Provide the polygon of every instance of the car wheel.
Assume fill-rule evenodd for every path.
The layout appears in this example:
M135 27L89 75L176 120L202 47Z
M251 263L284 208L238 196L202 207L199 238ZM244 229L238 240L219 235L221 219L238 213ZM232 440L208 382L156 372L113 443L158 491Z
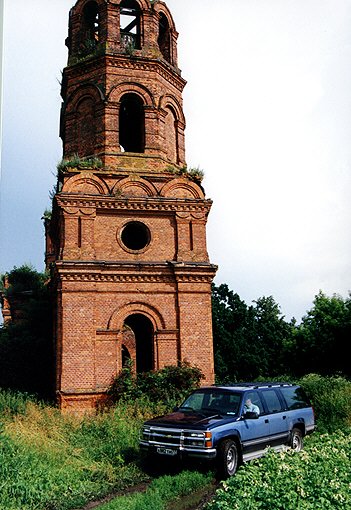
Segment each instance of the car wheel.
M218 469L219 475L223 478L227 478L234 475L237 469L238 465L238 452L237 447L235 442L231 440L224 440L220 445L218 449Z
M296 428L293 428L291 434L289 445L291 448L297 452L300 452L303 448L303 439L302 434L300 430Z

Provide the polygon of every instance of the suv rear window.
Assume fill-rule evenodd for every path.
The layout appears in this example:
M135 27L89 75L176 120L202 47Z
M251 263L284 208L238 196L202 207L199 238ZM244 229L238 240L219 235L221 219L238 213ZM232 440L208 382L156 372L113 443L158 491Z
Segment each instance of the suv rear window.
M266 403L267 409L269 413L281 412L282 408L279 398L275 390L266 390L262 392L262 395Z
M283 395L287 404L288 409L291 410L302 408L311 406L302 388L298 387L283 387L280 388Z

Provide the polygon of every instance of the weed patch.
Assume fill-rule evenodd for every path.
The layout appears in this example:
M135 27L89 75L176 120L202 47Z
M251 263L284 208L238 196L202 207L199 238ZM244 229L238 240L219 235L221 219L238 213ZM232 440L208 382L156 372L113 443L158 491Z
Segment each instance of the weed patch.
M299 453L289 450L279 454L271 452L265 457L247 464L240 468L234 477L223 483L223 488L218 490L214 500L206 506L206 510L270 510L297 510L312 510L316 508L323 510L351 508L350 480L351 460L351 429L347 432L339 432L331 434L316 434L306 439L306 449Z
M35 401L25 400L19 395L17 401L15 395L3 393L3 412L0 418L2 425L0 436L0 510L24 510L45 509L66 510L83 506L86 502L135 484L148 478L135 461L138 457L138 433L140 425L144 418L140 407L125 404L93 417L82 419L62 416L57 409L38 405ZM14 415L16 407L22 413Z

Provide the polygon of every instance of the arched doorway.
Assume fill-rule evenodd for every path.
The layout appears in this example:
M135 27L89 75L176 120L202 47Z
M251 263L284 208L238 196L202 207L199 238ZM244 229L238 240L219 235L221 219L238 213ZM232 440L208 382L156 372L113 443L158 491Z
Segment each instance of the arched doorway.
M125 319L125 324L131 328L135 336L136 348L136 373L146 372L154 369L154 329L150 320L145 315L136 313L129 316Z

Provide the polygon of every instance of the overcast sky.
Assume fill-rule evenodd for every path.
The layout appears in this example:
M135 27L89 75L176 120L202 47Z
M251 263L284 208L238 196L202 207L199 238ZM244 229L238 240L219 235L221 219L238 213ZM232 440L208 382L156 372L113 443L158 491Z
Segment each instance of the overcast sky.
M226 283L249 304L259 297L273 295L287 319L294 316L299 320L312 305L313 297L320 289L328 294L339 293L346 297L350 289L351 231L350 197L351 193L351 0L170 0L166 3L172 11L179 34L179 65L188 83L184 93L184 108L187 121L186 142L188 165L201 167L205 172L204 184L207 196L214 201L208 224L208 244L211 261L219 265L216 283ZM39 270L43 270L44 234L41 217L45 209L50 206L49 193L55 182L56 163L62 158L62 146L58 135L60 100L60 77L67 60L66 39L69 8L75 3L71 0L5 0L2 164L0 218L0 273L25 263L31 263Z

